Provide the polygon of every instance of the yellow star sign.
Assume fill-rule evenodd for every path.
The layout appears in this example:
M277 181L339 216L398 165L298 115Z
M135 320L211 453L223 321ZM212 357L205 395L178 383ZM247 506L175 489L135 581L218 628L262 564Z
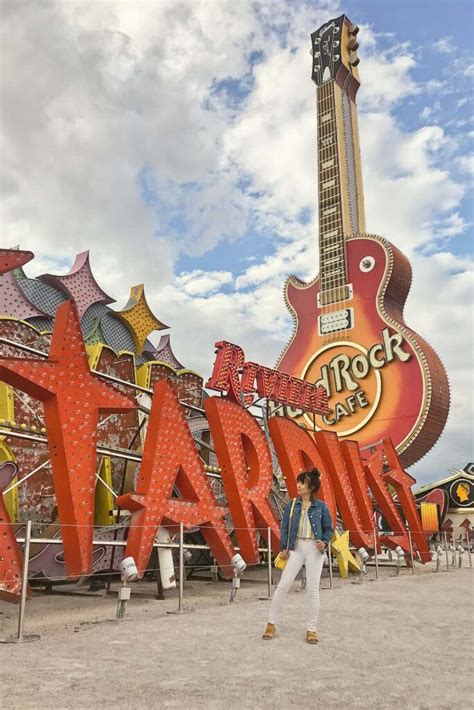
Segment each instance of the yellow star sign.
M154 316L146 300L144 293L144 285L140 284L131 288L129 300L124 309L115 314L127 324L132 331L138 356L141 355L146 339L150 333L156 330L162 330L169 327Z
M347 530L341 533L336 531L331 542L331 550L334 555L335 553L338 564L341 578L346 579L348 576L348 572L349 566L353 572L354 571L360 573L360 565L349 549L349 531Z

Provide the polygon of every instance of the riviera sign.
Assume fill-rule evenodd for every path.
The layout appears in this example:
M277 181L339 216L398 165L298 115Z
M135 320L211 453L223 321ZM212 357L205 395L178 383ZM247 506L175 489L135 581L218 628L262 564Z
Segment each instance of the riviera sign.
M207 388L227 393L231 400L248 405L254 403L256 393L259 398L263 398L299 409L310 413L323 415L331 413L328 407L328 389L318 383L314 384L253 362L246 362L243 350L237 345L224 341L215 343L217 355L212 374L206 385Z

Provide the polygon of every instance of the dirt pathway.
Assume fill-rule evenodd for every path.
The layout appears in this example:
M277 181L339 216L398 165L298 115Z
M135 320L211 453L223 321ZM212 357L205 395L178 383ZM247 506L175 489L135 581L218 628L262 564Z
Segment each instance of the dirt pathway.
M305 595L297 582L289 596L278 635L272 642L261 641L268 603L257 599L265 590L264 584L249 583L240 590L235 604L229 604L228 586L196 581L187 585L186 608L191 611L180 616L166 615L166 609L176 608L176 599L160 602L135 598L124 621L114 622L115 604L112 598L38 597L28 604L26 632L41 632L41 640L32 644L0 646L2 683L1 704L4 708L179 708L185 710L299 708L439 708L444 710L474 706L474 692L470 662L473 634L472 596L474 576L469 568L455 571L391 577L358 586L338 581L333 590L323 589L319 631L320 643L313 647L305 644ZM1 603L2 635L15 630L16 609Z

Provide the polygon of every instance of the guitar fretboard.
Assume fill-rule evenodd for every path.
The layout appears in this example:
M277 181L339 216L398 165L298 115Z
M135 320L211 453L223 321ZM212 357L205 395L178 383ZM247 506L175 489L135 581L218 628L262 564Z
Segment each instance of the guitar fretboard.
M343 219L342 210L340 169L338 153L338 137L336 117L334 89L334 82L330 81L318 88L317 109L318 133L319 214L319 224L320 268L321 292L342 287L347 283L347 270L345 252L345 241L343 231Z

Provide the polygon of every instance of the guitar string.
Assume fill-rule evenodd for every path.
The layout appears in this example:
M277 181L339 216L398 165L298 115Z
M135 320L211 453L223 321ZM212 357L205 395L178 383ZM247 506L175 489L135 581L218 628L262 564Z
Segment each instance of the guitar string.
M323 312L332 312L340 310L341 301L346 300L347 270L346 242L340 222L342 207L339 163L338 159L334 161L334 154L338 144L331 140L331 148L321 145L320 151L320 165L319 174L321 186L321 199L323 195L323 172L322 164L331 155L335 165L331 166L324 177L324 181L335 179L335 186L328 188L328 193L322 201L326 202L326 206L337 203L338 214L330 222L327 217L323 217L321 208L321 237L331 228L338 227L339 234L328 239L321 238L321 261L324 278L321 282L327 284L327 258L339 258L340 262L330 280L330 286L328 300L339 301L339 305L335 305L327 311L327 307L322 308ZM324 138L337 136L337 126L333 125L335 121L334 114L335 100L331 101L334 96L334 82L329 83L324 86L326 96L322 95L319 107L319 113L320 117L330 114L331 120L326 119L326 130L322 130L322 119L320 119L321 131L321 144ZM328 340L347 339L347 327L340 331L334 332L323 338L323 344ZM330 249L330 256L326 258L327 249Z
M338 292L344 281L344 264L340 264L328 278L328 269L327 260L333 258L340 258L344 261L344 255L340 253L342 249L341 245L343 237L341 233L341 207L339 193L339 161L336 156L337 143L334 139L336 132L332 96L332 81L322 87L319 109L320 141L320 182L321 186L320 195L322 205L320 210L321 218L320 228L321 244L320 256L322 269L321 290L329 292L326 294L329 305L322 306L321 311L326 314L336 311L340 307L333 302L338 300ZM323 195L323 171L322 164L331 159L334 163L324 178L326 182L328 178L335 180L335 186L328 188L328 195ZM324 216L323 210L336 206L337 212L335 217ZM337 339L337 334L329 333L323 337L323 344ZM325 121L326 125L323 130L322 117L329 113L332 119ZM335 236L328 237L324 236L334 230L338 232Z

